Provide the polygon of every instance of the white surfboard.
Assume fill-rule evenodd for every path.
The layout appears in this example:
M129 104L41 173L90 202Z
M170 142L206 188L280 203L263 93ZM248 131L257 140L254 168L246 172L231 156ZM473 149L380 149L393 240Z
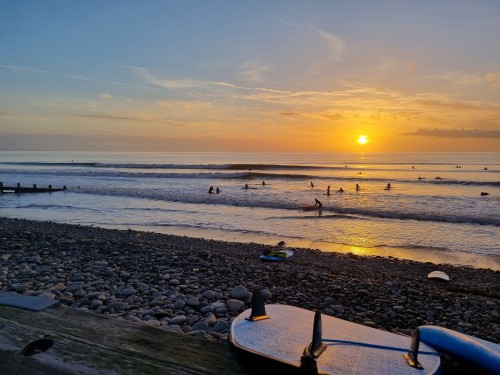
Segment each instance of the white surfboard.
M237 361L253 371L278 371L289 374L337 374L370 375L374 374L395 375L416 375L439 374L441 366L440 358L436 350L421 342L418 349L418 361L422 368L412 367L405 358L410 350L412 338L384 331L328 316L304 309L287 305L266 305L264 314L256 316L249 310L244 311L231 324L229 342ZM312 345L317 338L318 332L314 329L318 315L321 323L319 330L321 345ZM315 370L311 372L311 362Z
M450 279L448 275L444 272L440 271L433 271L429 273L428 278L430 279L446 281L450 281Z

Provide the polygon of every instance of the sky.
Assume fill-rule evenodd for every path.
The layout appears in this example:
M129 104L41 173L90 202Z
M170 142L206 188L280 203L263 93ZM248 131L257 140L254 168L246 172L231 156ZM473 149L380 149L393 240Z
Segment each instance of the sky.
M500 0L376 0L293 0L251 1L232 0L134 1L0 0L0 151L218 151L335 152L457 152L500 151ZM356 142L362 134L367 143Z

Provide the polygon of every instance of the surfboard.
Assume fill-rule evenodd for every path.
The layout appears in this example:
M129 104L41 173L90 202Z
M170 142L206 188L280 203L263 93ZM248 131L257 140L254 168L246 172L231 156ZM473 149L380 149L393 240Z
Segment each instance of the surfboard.
M293 257L293 250L287 249L285 250L280 250L272 252L268 254L263 254L259 257L264 261L274 261L272 262L288 260Z
M439 374L441 367L440 357L434 349L424 343L419 343L418 354L418 365L411 362L410 349L413 338L376 329L293 306L273 304L254 308L255 302L252 298L252 311L246 310L234 319L230 327L229 344L236 359L242 366L257 373L316 374L344 374L367 375L375 374L394 375L416 375ZM409 356L409 361L404 356Z
M450 279L448 275L444 272L440 271L433 271L428 274L428 278L431 279L438 280L449 281Z
M456 359L461 360L470 364L477 368L492 374L496 374L500 373L500 345L465 334L441 327L429 325L418 327L418 339L423 342L431 346L438 351L450 355Z

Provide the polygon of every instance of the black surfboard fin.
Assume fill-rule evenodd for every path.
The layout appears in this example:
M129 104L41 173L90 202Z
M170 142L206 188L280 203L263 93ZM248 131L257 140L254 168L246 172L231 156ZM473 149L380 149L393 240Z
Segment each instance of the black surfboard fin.
M244 319L247 319L245 320L256 321L263 320L265 319L269 319L270 317L266 315L265 305L264 303L264 299L259 289L257 289L253 292L252 299L252 309L250 317Z
M420 333L418 328L413 332L412 339L410 346L410 349L408 353L403 355L409 366L419 369L423 369L423 366L419 363L418 358L419 347L420 341Z
M321 313L317 310L314 317L313 333L312 342L308 344L304 350L301 360L301 369L307 374L317 374L318 372L316 360L325 351L327 346L322 341L322 332Z

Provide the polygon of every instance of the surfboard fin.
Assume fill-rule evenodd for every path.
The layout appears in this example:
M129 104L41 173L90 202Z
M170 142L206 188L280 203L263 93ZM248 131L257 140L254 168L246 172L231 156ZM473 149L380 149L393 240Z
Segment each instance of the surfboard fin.
M322 342L322 332L321 313L318 311L316 311L314 318L312 342L306 346L306 347L301 358L301 369L307 374L318 374L316 359L325 351L327 346Z
M264 303L264 299L259 289L257 289L253 292L252 299L252 309L250 317L244 319L251 321L257 321L267 319L271 318L270 317L266 315L265 305Z
M419 369L423 369L423 367L418 361L418 355L420 340L420 333L418 329L418 327L414 332L412 336L412 340L410 345L410 349L408 353L403 355L409 366Z

